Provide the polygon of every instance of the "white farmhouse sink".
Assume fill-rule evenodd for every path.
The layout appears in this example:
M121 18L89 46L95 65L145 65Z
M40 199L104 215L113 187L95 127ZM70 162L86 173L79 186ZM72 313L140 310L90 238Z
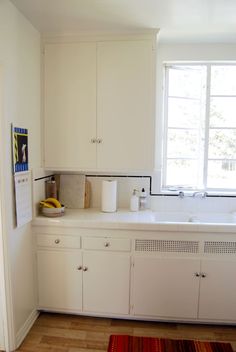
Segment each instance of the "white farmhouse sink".
M154 212L154 221L158 223L236 223L236 217L234 214L228 213L195 213L175 212Z
M186 213L176 212L155 212L154 214L154 218L156 222L173 222L177 223L182 222L189 222L190 214Z

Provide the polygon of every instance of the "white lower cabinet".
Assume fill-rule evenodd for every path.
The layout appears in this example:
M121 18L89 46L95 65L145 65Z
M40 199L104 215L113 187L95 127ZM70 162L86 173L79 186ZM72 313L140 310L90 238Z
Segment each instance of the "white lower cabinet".
M73 233L66 235L52 234L48 226L44 233L37 234L38 295L39 299L39 309L86 314L123 317L133 317L141 319L173 320L226 323L236 323L236 241L233 234L180 234L178 239L178 233L163 233L153 232L151 237L147 240L147 232L139 232L140 239L135 239L135 232L109 230L110 238L106 234L108 230L87 230L87 235L80 229L80 236L75 235L76 230L65 229L65 233Z
M202 260L201 265L201 270L202 276L200 282L199 311L199 319L220 320L228 320L236 321L236 260L215 260Z
M80 247L80 240L75 236L38 235L37 238L38 249L37 254L38 278L38 287L39 307L40 309L83 312L126 315L129 314L130 280L130 253L125 253L130 251L130 240L126 239L88 238L84 243L83 249L75 249L65 248L75 246Z
M175 318L197 318L198 298L199 280L195 277L195 272L199 272L200 268L200 264L199 260L195 259L167 258L160 258L150 257L135 257L134 262L134 279L133 294L134 314L139 315Z
M61 251L55 250L38 250L37 254L38 274L38 287L39 307L47 309L72 310L82 310L82 271L77 269L82 261L82 256L80 250L65 250Z
M129 303L130 269L130 255L128 254L83 252L83 262L87 271L83 273L83 310L89 312L109 313L124 314L129 314Z
M158 258L148 257L136 257L134 260L134 277L133 294L134 314L140 316L154 316L156 317L194 319L214 321L236 321L236 260L208 259L204 259Z

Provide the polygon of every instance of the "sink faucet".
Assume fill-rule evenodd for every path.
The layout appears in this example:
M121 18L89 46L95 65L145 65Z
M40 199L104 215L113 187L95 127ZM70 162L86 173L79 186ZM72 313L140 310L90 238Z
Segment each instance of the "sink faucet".
M178 195L180 199L181 198L185 198L183 197L185 196L183 191L180 191Z
M208 194L205 190L205 192L201 191L203 192L197 191L195 192L194 192L192 196L193 196L193 198L199 197L204 198L206 198Z

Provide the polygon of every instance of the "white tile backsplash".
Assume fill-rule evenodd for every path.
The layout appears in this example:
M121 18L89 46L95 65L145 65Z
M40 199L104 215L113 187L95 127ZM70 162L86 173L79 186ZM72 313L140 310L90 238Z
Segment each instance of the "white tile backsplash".
M151 198L151 202L150 206L152 210L156 211L167 212L175 211L182 212L215 212L219 213L232 212L236 211L236 198L232 197L218 197L196 198L190 197L182 198L171 196L156 196Z
M186 197L182 199L177 196L149 196L150 185L150 181L148 177L136 177L134 176L110 177L91 176L86 178L91 182L91 192L90 207L101 209L101 200L102 180L117 180L117 190L118 208L124 208L129 209L130 205L130 200L133 190L136 189L140 192L143 187L146 191L148 196L148 207L154 211L167 212L202 212L214 212L219 213L232 212L236 212L236 198L232 197L208 197L204 199L200 198ZM39 199L38 193L35 198ZM42 189L41 192L36 192L42 194Z
M102 181L107 179L111 180L112 179L117 180L117 188L118 208L129 208L130 204L130 198L134 189L141 191L142 188L146 188L145 189L149 195L150 182L148 178L124 177L113 178L109 177L110 178L102 177L89 177L87 178L91 183L91 207L96 208L101 208L101 197ZM148 197L148 205L150 205L149 196Z

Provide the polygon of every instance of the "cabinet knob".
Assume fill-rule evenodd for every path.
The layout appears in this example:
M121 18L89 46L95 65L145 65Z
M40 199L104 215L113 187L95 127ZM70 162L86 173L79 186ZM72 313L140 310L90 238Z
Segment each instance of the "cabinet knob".
M93 138L89 141L93 144L96 143L96 138Z
M98 138L97 141L98 144L101 144L102 143L102 139Z
M56 239L55 242L55 244L59 244L60 243L60 239Z
M205 273L201 273L201 277L204 278L206 277L206 274Z
M83 271L88 271L88 267L84 266L86 267L83 267Z
M109 242L105 242L104 245L105 247L109 247L110 245L110 243Z
M195 277L200 277L200 273L197 272L193 275L195 275Z
M78 266L77 269L78 270L82 270L82 266Z

